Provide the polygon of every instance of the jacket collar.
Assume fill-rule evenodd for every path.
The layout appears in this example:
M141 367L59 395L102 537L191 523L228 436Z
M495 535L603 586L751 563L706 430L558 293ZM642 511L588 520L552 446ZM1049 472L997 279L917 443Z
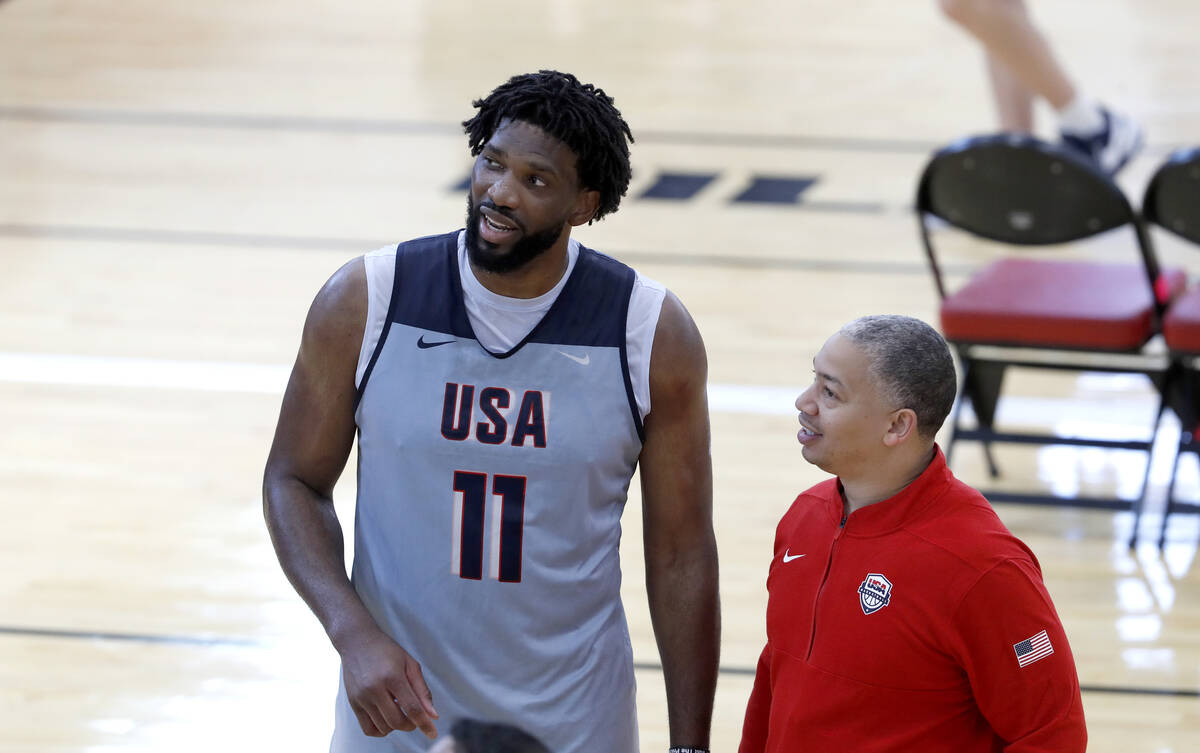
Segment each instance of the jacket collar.
M948 468L941 448L935 444L934 457L924 471L913 481L892 497L866 506L857 510L848 517L845 524L845 535L860 536L876 536L891 532L910 522L942 496L954 478ZM839 478L837 485L838 496L836 503L843 505L843 489Z

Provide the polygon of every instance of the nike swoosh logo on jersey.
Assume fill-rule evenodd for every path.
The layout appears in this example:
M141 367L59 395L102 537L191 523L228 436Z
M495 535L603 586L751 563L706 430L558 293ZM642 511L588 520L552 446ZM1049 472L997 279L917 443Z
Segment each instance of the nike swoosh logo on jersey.
M418 338L417 346L422 349L431 348L455 342L454 340L431 342L426 342L423 335Z
M807 555L803 554L793 555L789 556L790 548L786 550L784 556L783 554L782 560L785 564L799 558L801 558Z
M562 355L581 365L587 366L590 362L590 354L586 354L582 356L575 355L559 350L558 352Z

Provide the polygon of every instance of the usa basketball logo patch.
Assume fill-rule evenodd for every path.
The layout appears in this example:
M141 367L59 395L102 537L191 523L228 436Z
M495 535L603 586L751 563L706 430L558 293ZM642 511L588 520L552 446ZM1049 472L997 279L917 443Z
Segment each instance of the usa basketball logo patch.
M872 573L867 575L858 589L861 609L865 615L873 614L889 604L893 585L883 574Z

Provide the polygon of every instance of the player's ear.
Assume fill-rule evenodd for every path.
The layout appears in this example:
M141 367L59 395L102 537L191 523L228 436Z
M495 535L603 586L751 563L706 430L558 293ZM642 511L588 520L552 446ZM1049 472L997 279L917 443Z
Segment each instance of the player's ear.
M598 209L599 201L599 192L594 190L586 189L581 191L577 200L575 208L568 220L572 226L579 226L585 224L593 219Z
M895 447L917 435L917 418L914 411L908 408L904 408L894 411L883 440L886 447Z

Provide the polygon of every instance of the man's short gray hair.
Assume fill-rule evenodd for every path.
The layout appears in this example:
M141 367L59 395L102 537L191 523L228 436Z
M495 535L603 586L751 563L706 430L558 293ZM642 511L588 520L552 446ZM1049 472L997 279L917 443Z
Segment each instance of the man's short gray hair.
M909 408L916 414L918 434L927 440L934 437L952 408L956 393L956 378L953 360L947 343L937 331L920 319L896 315L874 315L859 318L843 326L839 333L861 348L868 357L870 377L891 401L894 408Z

